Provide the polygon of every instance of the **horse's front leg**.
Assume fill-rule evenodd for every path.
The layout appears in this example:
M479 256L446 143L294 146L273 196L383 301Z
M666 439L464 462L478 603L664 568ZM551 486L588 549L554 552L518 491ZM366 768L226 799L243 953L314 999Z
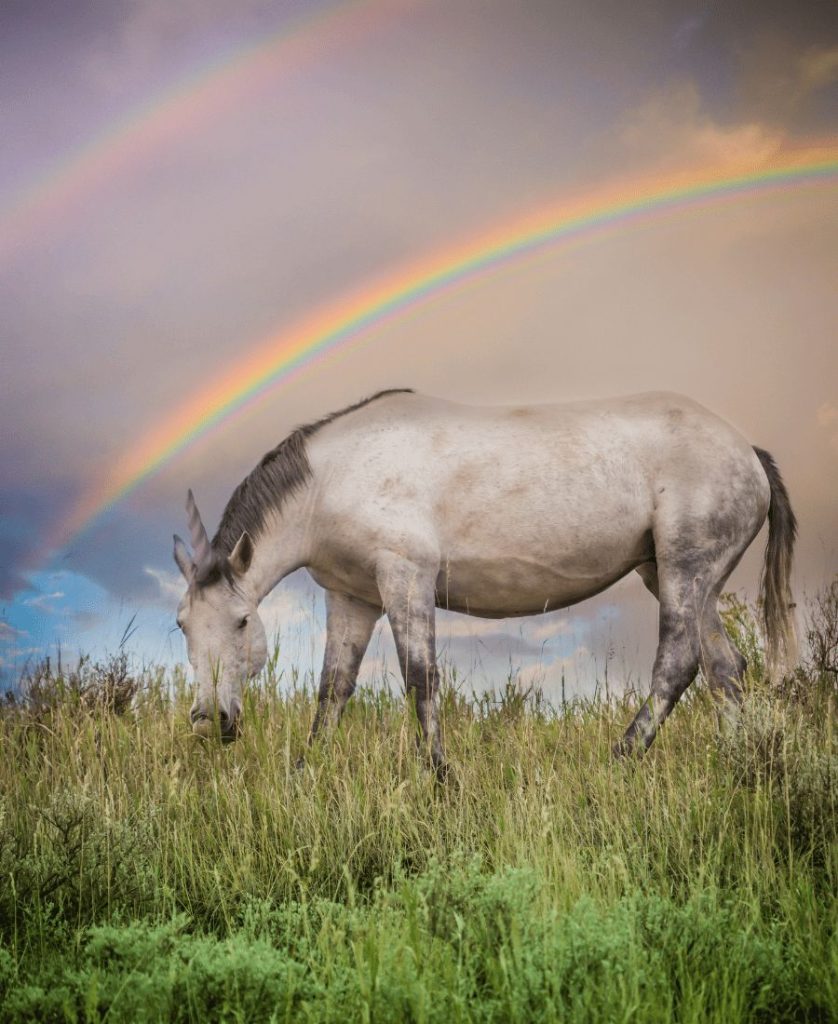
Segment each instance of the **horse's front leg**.
M389 553L380 559L377 574L379 588L386 613L391 625L408 698L414 702L420 730L419 743L428 753L432 765L439 778L445 778L447 767L440 732L437 699L438 677L435 652L435 590L437 566L430 561L415 561Z
M382 611L347 595L326 590L327 628L325 650L318 695L318 706L308 741L310 746L321 730L335 728L339 722L346 704L354 691L360 666L376 623Z

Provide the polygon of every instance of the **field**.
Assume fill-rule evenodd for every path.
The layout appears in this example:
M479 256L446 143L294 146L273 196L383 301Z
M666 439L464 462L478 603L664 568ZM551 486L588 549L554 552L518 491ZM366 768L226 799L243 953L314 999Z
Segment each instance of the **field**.
M311 694L279 685L275 661L247 698L245 733L226 749L191 738L186 724L188 699L182 678L153 673L131 677L124 657L66 674L42 665L29 681L27 700L10 702L0 717L0 1019L7 1021L488 1021L721 1022L838 1020L838 742L835 676L810 645L808 668L779 690L765 683L752 628L741 608L731 607L728 627L745 635L755 666L739 731L719 732L713 700L701 685L681 704L644 762L614 763L609 750L632 715L633 700L576 702L556 710L501 683L499 695L470 703L448 678L441 706L453 777L439 785L415 756L414 725L398 696L359 693L335 738L312 752L303 770L294 767L314 711Z

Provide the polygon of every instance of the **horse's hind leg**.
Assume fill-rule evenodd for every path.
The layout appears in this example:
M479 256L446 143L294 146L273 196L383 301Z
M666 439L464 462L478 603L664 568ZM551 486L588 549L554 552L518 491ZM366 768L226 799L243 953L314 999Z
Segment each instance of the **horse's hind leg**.
M742 698L742 682L747 664L746 660L727 635L717 608L718 595L726 580L726 576L717 585L714 592L708 597L700 624L700 664L705 678L712 692L725 700L719 712L724 720L735 721L738 716L738 708ZM648 561L636 569L647 588L655 597L660 597L656 563Z
M658 585L660 605L659 642L654 665L650 698L641 708L614 752L619 755L631 754L638 745L644 751L650 747L659 728L696 675L700 657L700 641L699 624L701 617L701 609L707 593L706 587L693 568L662 567L658 565Z
M737 505L727 531L714 538L706 521L669 516L655 529L656 573L648 562L640 567L643 580L654 594L656 584L660 605L659 643L654 666L650 698L639 711L614 753L630 753L639 745L648 750L658 730L693 679L701 663L711 687L727 698L732 710L740 699L744 659L727 638L717 610L718 594L756 533L764 515L756 506L750 518L744 518L742 505ZM712 524L714 531L718 531L718 522Z
M659 531L656 537L657 563L647 562L636 569L647 588L658 597L661 606L658 646L652 677L652 692L615 748L615 754L623 755L650 748L659 730L703 663L703 639L708 633L707 624L712 623L718 589L742 554L723 550L722 545L702 543L702 525L694 523L671 522L670 535L680 539L674 544L661 543ZM684 550L681 539L691 535L696 540ZM719 645L713 641L712 651L720 651Z

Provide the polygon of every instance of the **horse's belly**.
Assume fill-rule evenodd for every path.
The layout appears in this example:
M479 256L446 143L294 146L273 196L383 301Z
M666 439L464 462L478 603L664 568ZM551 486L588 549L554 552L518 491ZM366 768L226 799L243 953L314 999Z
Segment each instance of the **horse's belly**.
M537 614L569 606L594 595L616 581L624 572L611 577L580 580L551 576L541 573L531 573L528 581L517 580L513 574L501 576L478 570L458 573L459 583L454 586L446 575L439 575L437 590L437 605L442 608L488 618L502 618Z
M570 605L598 593L642 563L654 557L650 502L640 489L624 485L596 492L586 499L569 488L546 481L536 493L519 495L500 486L493 502L482 495L476 503L468 493L456 503L451 500L445 513L437 518L440 560L437 588L439 605L487 616L528 615Z
M574 604L598 593L653 556L652 539L648 534L625 539L619 544L605 545L597 551L567 553L563 558L560 552L523 554L487 555L453 553L444 558L437 579L437 602L440 607L486 617L501 617L536 614Z

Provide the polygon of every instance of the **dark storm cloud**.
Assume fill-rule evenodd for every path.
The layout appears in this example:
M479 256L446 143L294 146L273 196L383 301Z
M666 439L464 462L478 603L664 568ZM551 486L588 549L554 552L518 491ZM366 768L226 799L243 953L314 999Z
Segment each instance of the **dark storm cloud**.
M27 585L25 570L38 567L36 556L45 534L54 524L54 507L66 500L67 494L60 487L51 493L47 482L37 487L21 489L8 479L4 482L0 479L0 599L8 599Z

